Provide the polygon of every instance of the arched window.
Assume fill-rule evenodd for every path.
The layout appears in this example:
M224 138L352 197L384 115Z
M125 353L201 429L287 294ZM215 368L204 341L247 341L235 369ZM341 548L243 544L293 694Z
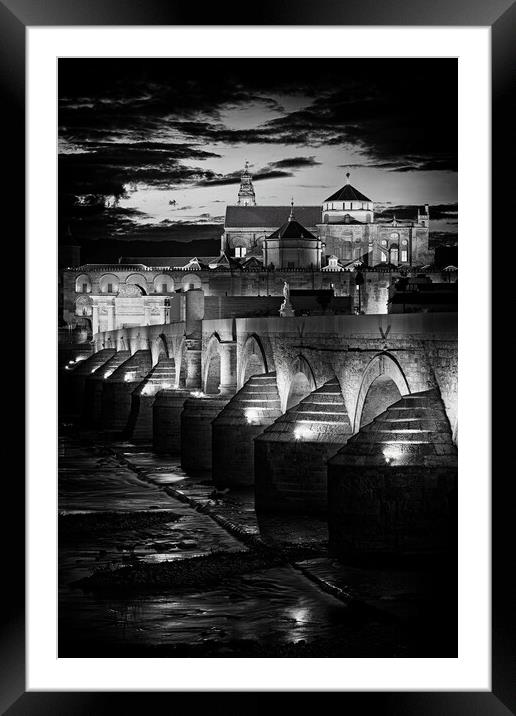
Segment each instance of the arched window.
M113 274L104 274L99 280L99 285L101 293L116 294L118 291L119 281L117 276Z
M396 247L392 247L390 251L390 261L391 263L396 265L398 262L398 248Z
M88 275L82 274L76 278L75 285L75 293L91 293L91 281Z
M153 284L155 292L165 294L172 293L174 290L174 281L172 277L166 274L158 274L154 279Z
M202 287L202 283L199 277L193 274L188 274L182 278L181 283L182 291L185 292L192 289L198 289Z
M399 233L395 232L394 232L390 234L391 241L392 240L398 240L399 238Z

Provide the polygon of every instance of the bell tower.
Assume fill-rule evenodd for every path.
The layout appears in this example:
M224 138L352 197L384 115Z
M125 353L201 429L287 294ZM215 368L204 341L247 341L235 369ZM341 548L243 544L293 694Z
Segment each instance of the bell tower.
M245 167L241 175L241 182L238 194L238 206L255 206L256 204L254 188L252 182L252 177L249 171L249 164L247 160L245 163Z

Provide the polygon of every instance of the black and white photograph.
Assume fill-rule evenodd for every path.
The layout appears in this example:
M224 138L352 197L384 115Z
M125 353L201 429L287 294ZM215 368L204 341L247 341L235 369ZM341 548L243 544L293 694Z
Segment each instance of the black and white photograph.
M58 59L58 369L59 373L58 542L58 657L316 657L457 658L458 310L459 241L457 148L458 58L77 58Z

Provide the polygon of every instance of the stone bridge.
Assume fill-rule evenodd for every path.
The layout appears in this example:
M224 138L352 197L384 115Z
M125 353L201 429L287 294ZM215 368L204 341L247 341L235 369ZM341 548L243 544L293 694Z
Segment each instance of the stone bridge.
M403 505L418 503L425 515L442 514L442 499L448 500L455 487L457 428L457 314L439 313L240 318L204 320L204 292L195 289L186 293L185 321L161 325L138 326L95 334L94 353L67 372L73 409L88 424L150 442L158 452L180 454L183 467L190 473L211 470L217 487L254 484L258 508L327 513L328 475L345 473L350 463L373 467L377 474L387 465L390 475L417 466L420 474L433 465L442 467L440 481L429 503L427 482L418 486L417 498L405 488ZM372 497L370 486L362 489L360 509L377 511L386 504L384 493ZM354 539L333 529L334 541L349 548ZM392 532L383 513L381 530ZM401 509L395 499L388 509ZM334 506L342 496L334 490ZM418 538L407 549L418 547ZM379 530L377 520L371 530Z

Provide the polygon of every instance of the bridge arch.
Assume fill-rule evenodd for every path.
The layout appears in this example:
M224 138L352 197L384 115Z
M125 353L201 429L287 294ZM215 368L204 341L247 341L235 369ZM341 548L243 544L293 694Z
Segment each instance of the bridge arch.
M265 351L259 338L256 334L252 334L247 339L242 350L241 358L239 363L238 374L238 388L240 389L252 375L267 373L269 370Z
M299 354L293 362L290 372L290 378L282 402L282 411L284 412L297 404L317 387L314 372L309 362L303 355Z
M151 354L152 364L153 368L162 358L168 358L170 354L169 355L169 350L166 336L162 333L157 336L151 343Z
M406 378L397 360L390 353L383 352L376 355L370 362L365 369L358 394L355 411L353 427L353 432L357 433L364 425L370 422L388 407L405 395L410 394L410 389Z
M183 336L180 341L174 340L174 346L173 350L175 366L176 386L181 389L185 388L187 374L186 341Z
M202 383L204 392L211 395L219 393L219 386L221 382L221 364L220 347L221 343L220 336L215 332L210 338L206 347L203 371L203 378Z

